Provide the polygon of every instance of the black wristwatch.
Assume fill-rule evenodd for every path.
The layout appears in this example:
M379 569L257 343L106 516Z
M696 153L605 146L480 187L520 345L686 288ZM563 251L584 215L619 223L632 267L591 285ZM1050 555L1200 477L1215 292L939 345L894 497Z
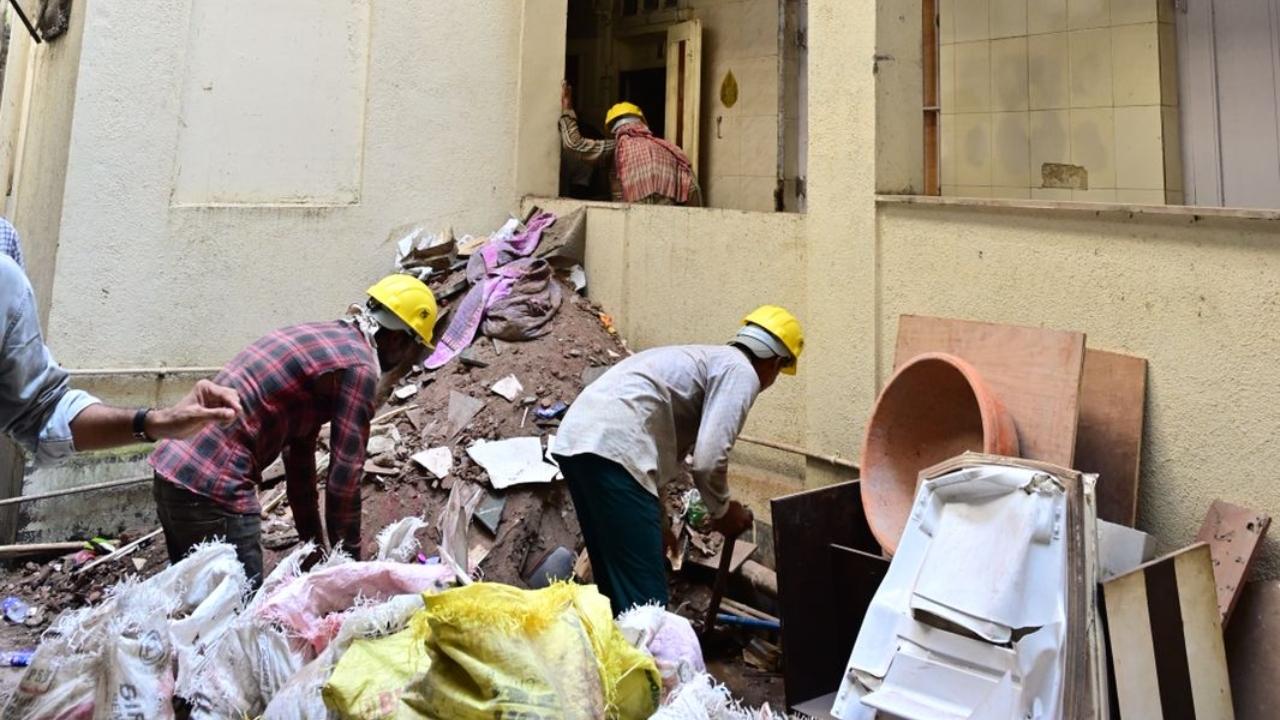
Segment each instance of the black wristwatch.
M132 433L134 438L140 441L150 442L154 443L155 439L146 432L145 423L148 414L154 408L139 408L136 412L133 418L132 425Z

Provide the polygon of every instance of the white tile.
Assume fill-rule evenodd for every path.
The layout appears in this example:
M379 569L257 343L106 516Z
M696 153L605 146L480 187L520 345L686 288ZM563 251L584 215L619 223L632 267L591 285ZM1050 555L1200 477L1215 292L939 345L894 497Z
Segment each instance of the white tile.
M1013 199L1030 199L1030 188L1024 186L1018 187L992 186L990 190L992 198Z
M1029 100L1028 83L1028 53L1026 36L991 41L990 52L991 80L991 97L990 106L993 111L1018 111L1027 109Z
M991 186L973 186L961 185L954 188L954 195L958 197L979 198L991 198Z
M1072 200L1078 202L1113 203L1116 201L1116 190L1113 188L1104 188L1094 189L1092 188L1088 190L1072 190Z
M738 124L739 118L735 116L723 115L712 116L706 135L707 140L702 146L700 153L704 166L702 171L709 175L726 175L733 176L741 174L741 137Z
M1159 105L1161 101L1161 85L1157 23L1151 23L1123 25L1111 28L1114 104L1118 106L1129 105Z
M958 185L991 185L991 156L992 152L991 133L992 128L991 115L984 113L953 115L955 127L955 148L957 171L956 179Z
M955 131L954 116L946 115L940 118L939 133L939 164L940 182L944 185L952 185L956 184L957 171L956 166L955 143Z
M738 208L749 211L771 212L775 210L775 199L774 195L777 184L776 178L760 177L742 177L741 182L741 195Z
M1035 199L1057 201L1072 201L1072 190L1064 188L1032 188L1030 191L1031 198Z
M990 35L992 39L1027 35L1028 0L989 0L989 17Z
M778 59L776 55L736 61L734 71L739 88L739 98L735 108L740 115L763 115L778 114L778 86L779 78Z
M1164 151L1163 147L1161 106L1141 106L1137 107L1118 107L1114 109L1116 188L1164 191Z
M778 173L778 129L776 116L744 116L739 119L742 146L741 155L741 175L752 176L776 178Z
M1176 33L1175 25L1171 23L1159 23L1158 28L1161 100L1161 104L1171 106L1179 106L1179 92Z
M1113 106L1113 75L1111 45L1111 37L1109 29L1072 31L1069 35L1070 97L1071 108L1108 107Z
M1088 189L1115 188L1114 113L1113 108L1070 109L1071 135L1071 163L1085 168L1088 174Z
M1056 32L1061 32L1067 30L1067 0L1028 0L1028 34L1038 34Z
M1166 205L1166 192L1159 190L1148 190L1116 189L1115 201L1120 203L1150 205Z
M938 7L938 35L940 44L949 44L955 42L954 34L955 22L954 4L955 0L939 0Z
M1064 164L1071 164L1070 127L1069 110L1053 110L1051 111L1033 111L1029 113L1030 157L1029 168L1030 186L1039 188L1042 184L1042 168L1045 163Z
M939 50L939 100L942 113L950 113L955 111L955 47L951 45L942 45Z
M1067 10L1068 28L1073 30L1106 27L1110 25L1110 0L1067 0Z
M955 16L954 27L955 42L966 42L989 39L989 0L953 0L953 4Z
M990 72L989 41L968 42L955 44L955 72L956 76L955 105L955 112L982 112L990 109Z
M998 186L1027 187L1031 185L1029 154L1030 150L1029 117L1027 112L1001 112L992 114L992 185Z
M1114 26L1126 24L1149 22L1154 22L1158 20L1157 0L1110 0L1110 23Z
M1070 107L1070 91L1069 82L1070 74L1067 32L1034 36L1028 38L1029 106L1031 110L1050 109L1064 109Z
M705 179L705 191L707 195L707 206L729 209L742 209L741 194L741 178L737 176L716 176Z

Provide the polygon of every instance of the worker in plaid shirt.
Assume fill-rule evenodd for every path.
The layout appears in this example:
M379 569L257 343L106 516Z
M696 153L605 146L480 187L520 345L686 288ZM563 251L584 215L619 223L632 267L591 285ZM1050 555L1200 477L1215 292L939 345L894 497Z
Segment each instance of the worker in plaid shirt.
M285 327L269 334L242 350L219 374L215 381L238 391L243 412L230 426L210 426L186 440L160 442L149 461L155 472L154 495L171 563L180 560L195 545L217 537L233 545L252 583L260 582L263 572L258 488L262 470L283 453L287 495L300 540L325 548L318 502L315 451L322 424L329 423L329 458L324 521L329 547L340 546L359 560L361 543L361 481L371 418L390 386L388 380L422 358L430 344L437 313L435 298L425 284L410 275L390 275L369 289L370 301L342 320Z

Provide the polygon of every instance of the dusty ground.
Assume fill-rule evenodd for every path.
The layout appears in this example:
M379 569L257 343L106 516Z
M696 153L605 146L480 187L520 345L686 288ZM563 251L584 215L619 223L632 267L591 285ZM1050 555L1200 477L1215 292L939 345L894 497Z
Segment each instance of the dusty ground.
M514 487L502 492L489 490L484 471L469 460L464 449L475 440L553 434L559 420L538 421L533 410L560 402L572 403L591 374L622 359L628 352L596 308L566 287L563 304L546 336L528 342L496 344L484 337L472 346L472 366L456 360L435 372L421 372L408 378L422 386L416 396L385 408L378 415L397 409L403 410L380 429L385 435L393 425L401 440L395 449L370 458L370 463L387 469L387 474L366 473L363 494L364 552L374 552L373 535L381 528L412 513L423 517L430 523L420 534L423 555L435 555L440 535L436 524L454 483L476 483L506 500L496 537L473 521L469 542L492 546L479 567L484 579L524 587L523 578L542 553L561 545L578 552L584 546L565 484ZM0 574L0 597L16 596L41 609L44 621L28 626L5 624L0 627L0 651L33 647L50 620L60 612L97 602L108 588L130 573L148 577L167 565L162 542L153 541L132 556L76 575L69 556L19 564ZM769 702L781 708L781 683L776 674L764 673L743 663L741 648L746 636L738 636L707 660L715 675L751 706ZM265 559L268 571L297 543L288 539L291 523L286 505L281 505L264 522ZM483 409L455 436L449 438L446 417L452 392L459 392L484 402ZM440 481L408 458L417 451L442 445L452 447L454 472ZM681 611L692 617L707 603L706 593L687 590L704 586L678 581L675 596L684 605ZM525 389L513 403L490 391L491 384L513 373ZM0 694L16 683L19 671L0 669ZM263 498L271 498L280 488L263 488ZM134 538L152 529L139 527L131 533Z

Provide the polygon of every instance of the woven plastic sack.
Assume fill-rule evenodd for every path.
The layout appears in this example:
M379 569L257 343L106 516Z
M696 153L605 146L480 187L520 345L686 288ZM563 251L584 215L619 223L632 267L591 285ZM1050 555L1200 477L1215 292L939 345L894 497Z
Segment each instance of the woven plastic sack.
M408 628L386 637L356 639L340 659L323 691L323 697L328 708L344 720L389 720L395 718L421 717L400 702L408 686L422 681L430 667L430 660L414 629Z
M426 610L414 619L414 626L429 655L431 669L424 679L404 693L404 706L427 717L457 720L486 720L496 717L535 719L648 718L657 707L662 682L652 658L628 643L614 624L609 601L593 587L559 583L540 590L523 590L495 583L479 583L425 597Z
M664 701L678 685L706 671L701 648L696 632L688 620L657 605L644 605L635 607L618 617L617 624L627 640L653 657L662 679Z

